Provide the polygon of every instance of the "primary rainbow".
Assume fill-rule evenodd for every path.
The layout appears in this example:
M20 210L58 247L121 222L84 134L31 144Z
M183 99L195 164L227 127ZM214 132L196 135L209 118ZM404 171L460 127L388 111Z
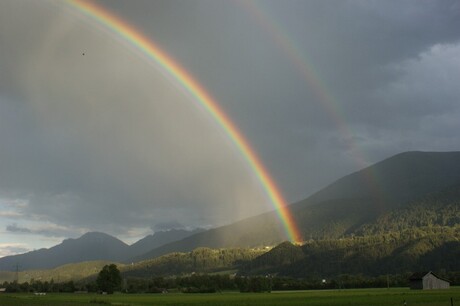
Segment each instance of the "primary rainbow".
M299 231L284 199L279 189L262 163L243 135L235 125L219 106L213 98L195 78L191 75L155 43L152 39L145 36L139 31L103 7L91 2L82 0L67 0L75 8L100 24L106 27L159 65L188 91L195 99L215 120L222 128L239 150L247 162L249 166L256 175L278 214L280 219L283 224L286 235L289 240L293 242L301 241L301 236Z

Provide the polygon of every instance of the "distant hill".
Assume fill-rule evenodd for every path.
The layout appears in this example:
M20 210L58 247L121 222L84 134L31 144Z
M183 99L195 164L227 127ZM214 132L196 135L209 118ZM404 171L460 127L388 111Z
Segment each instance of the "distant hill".
M46 269L54 268L65 264L96 260L119 261L127 256L129 246L116 238L106 234L97 232L90 232L76 239L66 239L60 244L48 249L42 249L19 255L7 256L0 259L0 270L5 271L13 271L18 264L21 270Z
M69 239L65 240L60 244L48 249L42 249L18 255L8 256L0 258L0 271L14 271L17 264L21 271L36 269L48 269L67 264L99 260L114 262L131 262L132 258L160 246L189 236L204 231L203 229L197 229L189 231L185 230L174 230L160 231L146 237L129 246L116 238L107 234L95 232L87 233L76 239Z
M305 240L313 238L318 239L333 239L354 234L365 224L370 224L386 213L394 209L406 207L414 200L434 192L440 191L460 183L460 152L408 152L399 154L342 178L308 198L302 201L292 204L290 208L294 218ZM287 239L276 212L270 212L225 226L209 230L163 246L139 256L137 260L147 259L178 251L186 252L198 247L222 248L227 247L248 247L278 244Z
M172 242L183 239L192 235L205 231L205 229L199 229L190 230L180 229L173 229L165 231L159 231L145 237L133 244L129 248L129 254L124 261L131 262L133 257L135 257L145 253L151 250Z

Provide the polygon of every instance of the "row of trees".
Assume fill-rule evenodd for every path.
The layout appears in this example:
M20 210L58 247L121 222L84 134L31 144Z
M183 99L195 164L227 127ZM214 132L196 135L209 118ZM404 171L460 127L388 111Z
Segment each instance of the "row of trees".
M77 285L72 281L59 283L55 283L52 279L51 281L35 281L19 283L15 282L5 282L0 285L1 287L6 289L7 292L73 292L81 290L86 290L86 285L81 284Z
M115 290L127 293L161 293L171 291L177 291L187 293L208 293L224 291L257 292L266 292L286 290L331 289L358 288L399 287L408 286L409 274L393 275L384 275L377 277L368 277L361 275L353 275L345 274L329 279L301 279L268 275L264 276L250 276L246 277L240 276L199 274L183 277L173 277L169 278L157 277L148 279L138 278L121 279L114 267L106 266L95 281L83 283L65 282L66 283L43 282L39 281L19 284L6 282L2 285L9 292L71 292L80 291L113 293ZM446 274L454 286L460 284L460 272Z

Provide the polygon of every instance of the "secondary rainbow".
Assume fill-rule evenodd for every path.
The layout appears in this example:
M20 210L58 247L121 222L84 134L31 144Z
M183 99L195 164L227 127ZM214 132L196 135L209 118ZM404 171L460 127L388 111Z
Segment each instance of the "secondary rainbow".
M196 79L183 68L170 56L157 45L151 38L147 37L134 27L126 22L103 7L92 2L79 0L68 0L68 3L88 17L96 21L110 30L155 62L187 90L194 98L215 120L221 127L239 150L249 166L256 175L265 191L283 224L286 235L289 240L295 242L301 241L301 236L299 231L283 197L279 189L257 155L243 135L236 126L225 113L214 99Z
M338 133L345 141L344 143L348 151L352 153L352 157L357 165L362 168L369 166L368 158L363 154L355 140L355 133L347 122L346 118L346 114L337 97L326 83L321 77L321 73L315 68L314 63L309 57L307 53L299 48L289 34L288 30L283 27L282 23L277 20L266 8L266 2L238 0L234 2L241 6L243 10L249 12L251 18L259 24L269 35L274 42L286 56L309 86L318 99L320 105L336 125ZM376 195L381 199L385 198L384 191L380 185L378 175L372 172L366 172L367 179L366 182Z
M356 151L353 143L349 140L354 138L349 126L346 121L346 117L345 113L337 99L329 88L321 78L321 73L313 66L313 61L309 60L308 55L297 46L295 42L290 36L287 30L283 28L282 24L275 19L264 6L264 3L253 1L247 1L242 0L234 2L245 11L249 13L251 18L268 34L279 49L285 54L288 59L306 82L314 94L318 99L320 105L336 125L338 131L346 141L345 143L350 151Z

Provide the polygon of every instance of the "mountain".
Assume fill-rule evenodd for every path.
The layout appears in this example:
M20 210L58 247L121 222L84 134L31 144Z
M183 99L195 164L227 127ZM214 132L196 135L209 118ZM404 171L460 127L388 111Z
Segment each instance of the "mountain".
M106 234L97 232L90 232L76 239L66 239L60 244L48 249L42 249L19 255L7 256L0 259L0 270L5 271L14 271L17 264L20 270L45 269L55 268L64 264L98 260L118 261L126 257L129 249L129 246L116 238Z
M460 152L424 152L414 151L399 154L372 165L342 178L308 198L293 205L295 207L315 204L323 202L341 199L372 199L378 202L384 202L394 207L424 194L435 192L460 182Z
M129 262L131 258L147 252L151 250L174 241L180 240L192 235L205 231L204 229L185 230L183 229L173 229L165 231L159 231L147 236L136 242L129 247L129 254L125 261Z
M313 238L318 239L334 239L354 234L364 225L373 223L382 215L394 209L403 208L410 205L411 201L431 193L438 192L460 183L460 152L406 152L394 156L340 179L306 199L290 205L290 209L296 223L305 240ZM209 230L172 243L161 246L136 258L140 260L156 257L175 251L185 252L201 247L221 248L226 247L246 247L272 245L279 243L286 239L283 227L276 211L254 217L242 220L229 225Z
M340 179L306 199L289 206L298 228L307 242L305 249L312 245L310 240L321 241L335 241L351 239L350 246L357 236L365 240L370 237L375 237L376 241L380 241L385 233L405 230L409 238L398 242L395 248L406 249L407 254L420 249L437 239L438 232L427 232L434 237L415 243L415 239L420 236L416 229L433 225L451 229L454 225L459 223L458 203L460 186L460 152L406 152L387 159ZM189 252L200 247L215 248L245 248L273 246L287 239L277 211L272 211L228 225L197 233L187 237L188 233L181 231L160 232L142 239L130 247L114 237L100 233L89 233L77 239L69 239L54 247L30 252L25 254L0 258L0 270L13 271L18 263L21 270L56 267L68 263L95 260L134 262L150 259L174 252ZM450 243L451 237L457 237L455 231L447 239L437 241L427 258L437 258L438 247L442 248L443 243ZM379 245L372 248L378 251ZM323 254L326 259L328 254Z
M129 246L116 238L104 233L94 232L87 233L76 239L69 239L65 240L60 244L51 248L38 250L19 255L6 256L0 259L0 271L14 271L17 264L20 270L41 269L48 269L57 267L66 264L98 260L124 262L131 262L131 258L147 252L153 249L163 245L189 236L204 231L204 229L196 229L191 231L174 229L166 231L160 231L146 237Z
M460 213L460 183L440 191L429 194L412 201L405 207L393 209L381 215L374 221L358 227L354 235L343 237L339 239L326 239L310 240L301 246L296 246L286 242L248 263L242 270L242 274L274 274L297 277L315 277L336 276L340 274L358 274L375 276L387 274L399 274L425 270L440 271L460 271Z
M284 242L273 248L261 248L257 249L245 248L212 249L201 247L189 252L174 252L158 257L126 265L118 265L124 277L145 278L156 276L169 276L195 273L233 273L237 271L242 275L273 275L315 279L329 278L344 275L379 276L389 274L402 275L421 270L430 270L442 273L460 271L460 197L460 183L443 190L420 197L404 207L392 209L380 215L376 220L362 225L355 230L353 235L336 238L309 239L302 246ZM92 278L106 262L86 262L66 265L51 270L25 271L20 273L19 278L23 281L34 279L48 280L52 279L64 281ZM14 280L15 272L1 272L0 280Z
M391 210L408 206L412 201L429 194L441 191L452 186L460 183L460 152L407 152L396 155L357 172L344 177L306 199L291 205L291 211L305 239L314 238L335 238L353 234L362 225L377 220L379 216Z

